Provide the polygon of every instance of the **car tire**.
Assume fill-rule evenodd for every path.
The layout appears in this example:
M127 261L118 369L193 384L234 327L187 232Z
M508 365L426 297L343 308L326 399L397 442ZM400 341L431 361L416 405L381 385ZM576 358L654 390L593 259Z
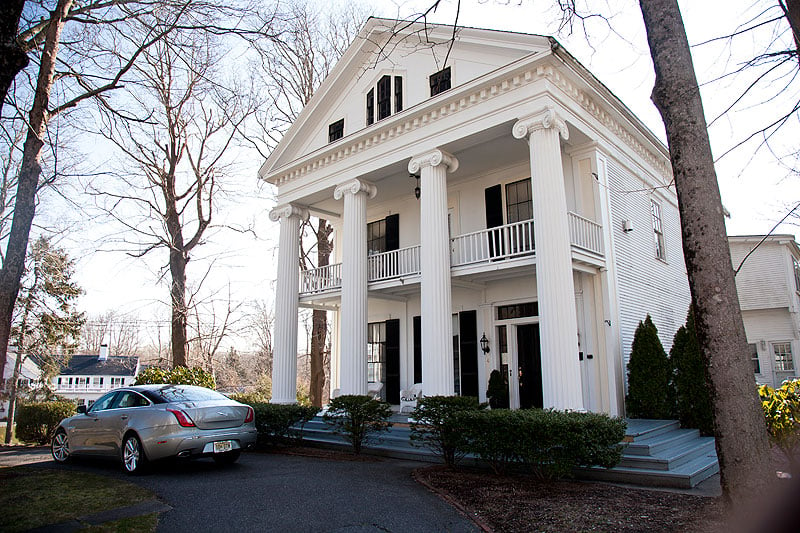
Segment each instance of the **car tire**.
M234 463L239 459L241 452L240 450L233 450L235 451L226 452L221 454L217 454L213 455L213 458L216 463L220 465L230 465Z
M69 441L68 436L65 430L59 429L55 435L51 444L51 453L56 463L62 464L68 462L71 456L69 448Z
M121 453L122 466L126 473L130 475L134 475L141 474L146 468L147 460L140 440L137 435L130 433L124 438Z

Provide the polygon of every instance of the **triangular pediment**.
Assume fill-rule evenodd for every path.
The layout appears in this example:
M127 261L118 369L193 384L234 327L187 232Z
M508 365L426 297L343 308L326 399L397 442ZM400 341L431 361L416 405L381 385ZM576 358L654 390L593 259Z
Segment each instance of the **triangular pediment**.
M392 115L408 110L431 99L430 76L448 67L452 89L468 83L522 58L550 50L551 40L544 36L471 28L458 28L453 39L453 27L374 18L370 18L340 60L327 77L259 171L260 177L269 180L276 171L338 141L328 140L331 126L343 120L343 139L368 129L369 106L367 100L371 101L374 126L387 111Z

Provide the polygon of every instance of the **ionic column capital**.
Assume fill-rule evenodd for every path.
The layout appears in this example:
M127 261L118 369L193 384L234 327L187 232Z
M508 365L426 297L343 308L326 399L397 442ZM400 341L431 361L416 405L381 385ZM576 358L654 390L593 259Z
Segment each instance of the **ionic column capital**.
M458 169L459 163L457 159L451 154L439 149L435 149L413 157L408 164L409 173L413 174L417 174L421 168L428 167L436 167L442 164L446 165L447 172L454 172Z
M339 200L343 198L346 193L352 194L354 195L362 192L367 194L370 199L374 198L377 193L377 188L372 183L359 179L353 179L337 186L334 191L334 199Z
M300 218L302 220L307 220L309 217L309 211L304 207L292 204L282 204L272 209L269 214L270 221L276 222L283 218L296 217Z
M535 113L526 117L522 118L515 123L512 129L513 136L518 139L526 139L533 133L540 130L554 128L565 141L569 136L568 128L565 122L556 112L552 106L547 106Z

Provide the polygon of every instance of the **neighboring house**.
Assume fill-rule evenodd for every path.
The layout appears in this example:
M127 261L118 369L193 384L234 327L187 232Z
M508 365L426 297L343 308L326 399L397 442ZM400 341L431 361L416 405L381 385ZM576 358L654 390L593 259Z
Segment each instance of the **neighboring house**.
M738 268L747 254L757 246L754 252L745 261L736 277L737 290L757 383L778 386L786 379L798 376L800 345L800 249L793 235L750 236L730 236L729 241L734 269Z
M41 369L35 360L31 357L27 357L23 360L17 383L18 391L23 394L41 384L42 377L42 373ZM13 377L17 355L15 346L9 346L7 359L5 367L3 371L3 379L0 385L0 391L2 394L0 404L0 420L6 420L9 406L8 395L10 391L11 381Z
M490 371L500 369L507 376L512 407L539 406L623 414L625 367L636 325L650 313L668 350L675 331L684 321L690 299L682 252L678 212L667 148L598 80L550 37L460 27L451 50L452 27L402 23L371 18L258 172L260 177L277 187L277 205L269 217L280 224L272 389L274 403L291 403L295 400L298 306L332 310L331 391L364 394L380 381L384 398L398 405L400 392L421 381L424 395L471 395L484 400ZM331 265L300 272L297 257L300 221L310 214L329 220L336 229Z
M135 356L109 356L108 346L103 345L100 349L100 355L73 355L66 366L62 367L61 371L53 380L53 387L57 395L75 400L78 405L85 405L89 406L104 393L112 389L133 384L139 371L139 358Z

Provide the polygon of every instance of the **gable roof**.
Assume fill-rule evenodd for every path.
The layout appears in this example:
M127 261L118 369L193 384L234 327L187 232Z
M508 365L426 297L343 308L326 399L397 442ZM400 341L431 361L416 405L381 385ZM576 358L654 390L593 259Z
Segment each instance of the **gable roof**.
M100 375L123 376L135 376L139 360L138 356L110 356L106 359L101 359L96 355L73 355L66 366L63 366L58 375Z

